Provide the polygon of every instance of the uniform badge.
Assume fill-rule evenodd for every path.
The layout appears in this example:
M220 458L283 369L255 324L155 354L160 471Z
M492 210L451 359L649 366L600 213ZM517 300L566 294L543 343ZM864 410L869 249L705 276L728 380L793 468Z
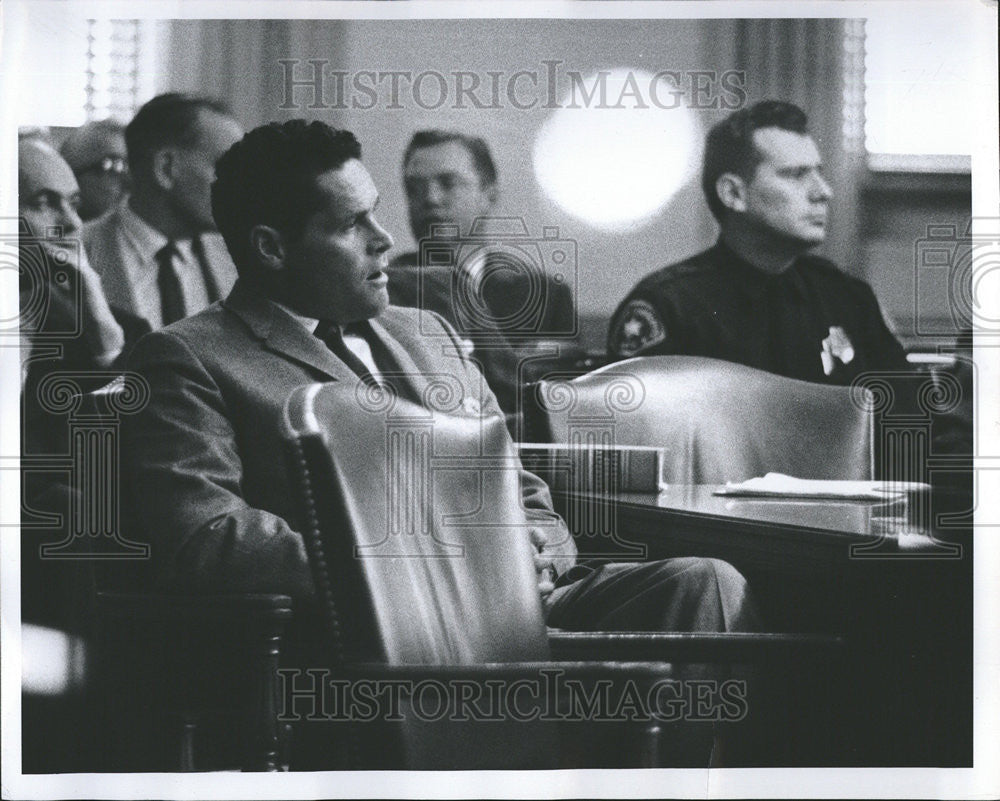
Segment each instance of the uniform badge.
M462 408L465 413L471 416L481 416L481 407L478 399L470 396L463 397L461 404Z
M829 334L822 342L822 347L820 355L824 373L827 377L835 371L837 360L845 365L850 363L855 357L855 353L852 343L843 328L832 326L829 329Z
M628 302L620 314L612 335L611 350L618 355L631 356L643 350L663 342L666 338L665 329L654 307L647 301L637 299Z

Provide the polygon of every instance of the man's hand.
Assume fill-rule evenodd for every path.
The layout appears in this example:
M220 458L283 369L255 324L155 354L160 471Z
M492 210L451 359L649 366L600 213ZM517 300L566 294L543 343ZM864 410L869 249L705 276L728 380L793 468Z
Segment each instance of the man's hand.
M548 541L545 532L537 526L529 526L529 533L531 542L535 549L534 561L538 579L539 592L543 598L554 590L554 583L556 576L556 571L553 564L553 557L543 551Z
M825 375L830 376L842 365L846 365L853 361L855 354L853 346L843 329L839 327L829 327L829 336L822 341L822 348L820 353L821 361Z
M61 248L55 253L46 248L47 255L73 268L71 280L80 282L80 295L81 305L78 310L74 310L76 295L71 283L63 286L54 284L51 288L55 301L65 303L70 314L78 315L83 339L97 364L102 367L110 366L125 346L124 332L114 317L103 291L100 277L90 265L82 246L74 253L68 253ZM43 247L49 243L43 242Z

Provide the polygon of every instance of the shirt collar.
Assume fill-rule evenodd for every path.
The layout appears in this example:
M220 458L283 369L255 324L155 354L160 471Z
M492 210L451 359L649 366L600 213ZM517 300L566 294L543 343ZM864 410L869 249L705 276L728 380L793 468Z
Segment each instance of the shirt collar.
M310 334L314 334L319 323L319 319L308 317L300 314L294 311L288 306L275 300L270 301L281 309L305 328L307 329Z
M121 228L141 257L143 262L152 261L160 250L171 241L183 260L190 262L194 259L192 238L171 240L160 231L150 224L130 207L127 197L122 201L120 213Z
M781 284L786 284L794 288L799 292L803 291L799 269L800 257L796 257L786 269L779 273L770 273L758 268L727 246L720 236L713 248L713 260L722 269L737 273L744 278L748 285L762 290L767 287L776 287Z
M122 203L120 211L121 228L137 250L146 260L152 260L156 253L168 243L168 237L147 222L130 207L127 197Z
M269 301L277 306L304 327L311 334L315 334L321 320L317 318L313 318L305 316L293 310L287 305L275 300ZM347 333L345 325L339 325L342 334L361 336L357 329L369 330L365 328L370 326L370 320L365 320L351 325L352 331Z

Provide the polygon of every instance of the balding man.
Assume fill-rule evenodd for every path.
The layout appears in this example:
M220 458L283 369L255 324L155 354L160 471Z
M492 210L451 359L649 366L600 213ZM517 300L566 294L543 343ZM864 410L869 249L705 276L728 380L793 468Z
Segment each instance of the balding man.
M83 221L89 221L102 215L117 205L127 195L129 182L127 154L123 124L112 118L87 123L71 132L60 146L60 152L73 171L80 188L80 201L78 212Z
M77 330L81 336L71 336L74 341L64 343L70 350L70 358L85 365L105 367L116 361L124 346L124 336L101 290L100 278L91 267L79 242L82 224L78 211L80 191L72 170L50 143L42 138L31 136L19 139L18 159L20 235L22 326L29 338L66 332L68 338Z
M153 98L140 109L125 131L132 186L131 195L110 213L86 226L83 239L94 266L99 271L109 301L144 318L155 329L183 318L226 296L236 279L235 268L217 231L211 214L210 189L216 160L242 136L242 129L221 103L204 98L172 93Z
M43 378L55 371L89 372L119 369L126 347L149 329L142 321L124 311L112 309L104 296L99 275L92 269L79 239L82 224L77 210L80 192L73 172L49 141L32 135L19 139L18 177L19 181L21 333L26 346L23 374L23 424L22 451L27 454L66 452L65 432L40 403L38 389ZM41 349L41 343L55 347Z

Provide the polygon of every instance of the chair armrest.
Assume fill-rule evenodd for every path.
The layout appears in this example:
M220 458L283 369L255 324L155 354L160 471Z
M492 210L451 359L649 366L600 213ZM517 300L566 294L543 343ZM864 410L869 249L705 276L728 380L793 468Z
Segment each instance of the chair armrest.
M549 646L554 660L598 659L647 660L666 662L716 662L743 663L828 654L842 648L845 642L840 636L814 634L733 632L729 633L589 632L572 632L549 630Z
M431 679L440 680L495 680L509 682L527 678L537 678L548 673L562 677L586 680L627 678L654 681L670 675L674 671L672 665L666 662L641 660L589 661L547 661L496 663L485 663L466 665L388 665L381 663L354 663L338 669L338 675L348 680L388 680L417 682Z
M97 614L106 619L155 622L187 622L220 623L251 620L262 622L278 622L290 619L292 614L292 600L288 595L270 594L242 594L201 596L130 593L111 593L102 592L96 594Z

